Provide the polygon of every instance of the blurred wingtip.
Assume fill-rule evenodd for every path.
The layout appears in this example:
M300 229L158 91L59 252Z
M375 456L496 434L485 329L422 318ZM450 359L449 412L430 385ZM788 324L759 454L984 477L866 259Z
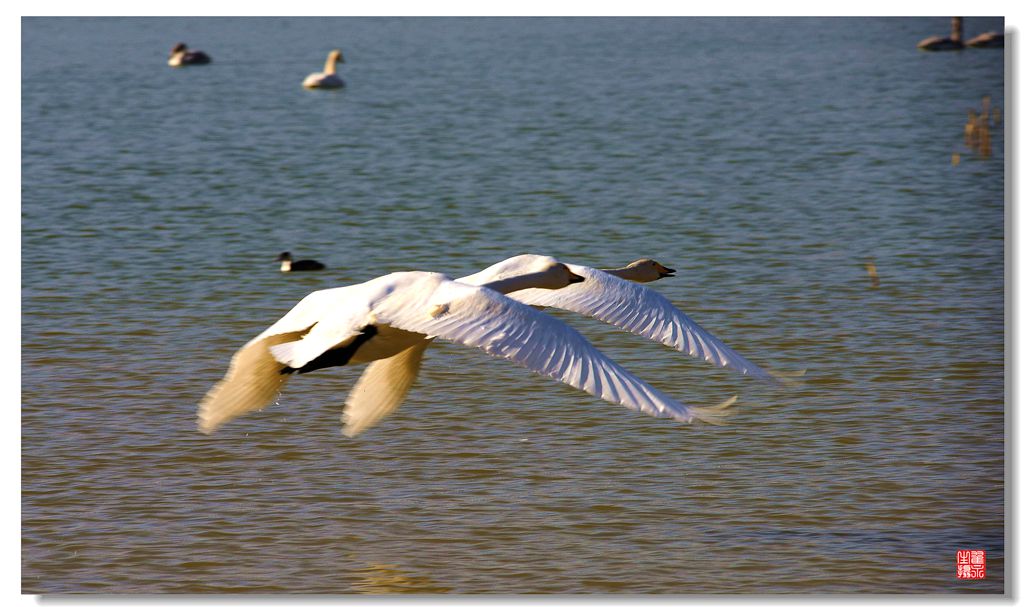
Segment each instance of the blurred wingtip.
M220 423L209 416L207 411L201 409L200 413L197 417L197 430L204 435L211 435L219 427Z
M791 386L800 383L800 379L804 377L808 369L799 369L801 370L789 371L772 371L771 374L774 379L779 383L786 386Z
M691 411L697 420L714 425L724 425L727 417L734 412L728 409L738 400L738 396L735 395L716 405L704 407L692 407Z
M347 438L354 438L361 434L365 428L354 425L350 423L344 422L340 433Z

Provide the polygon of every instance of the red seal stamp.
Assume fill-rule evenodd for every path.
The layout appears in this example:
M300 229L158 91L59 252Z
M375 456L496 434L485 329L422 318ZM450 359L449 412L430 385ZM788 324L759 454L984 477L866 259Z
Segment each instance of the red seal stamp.
M957 579L984 579L986 571L986 552L983 550L957 550L956 557L956 575Z

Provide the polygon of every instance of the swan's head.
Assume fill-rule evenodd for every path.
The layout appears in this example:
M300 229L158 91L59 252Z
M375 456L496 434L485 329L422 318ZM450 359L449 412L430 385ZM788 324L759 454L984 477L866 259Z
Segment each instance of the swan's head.
M559 272L566 272L566 277L568 281L568 284L574 284L582 282L586 279L582 276L574 273L564 264L561 263L557 264Z
M336 49L329 52L329 59L336 62L345 63L341 50Z
M630 273L630 279L636 282L652 282L667 277L671 277L675 275L675 270L667 267L652 259L646 258L634 261L625 268Z
M277 258L276 261L292 261L292 257L290 253L291 252L284 251L286 252L282 252Z

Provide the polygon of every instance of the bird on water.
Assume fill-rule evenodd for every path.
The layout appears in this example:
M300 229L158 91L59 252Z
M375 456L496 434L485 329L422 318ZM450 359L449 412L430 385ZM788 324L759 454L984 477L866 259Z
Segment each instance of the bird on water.
M1004 48L1004 34L996 31L990 31L977 35L966 42L967 46L975 48Z
M276 260L281 262L280 272L307 271L312 271L323 270L326 266L321 262L314 260L303 260L293 261L292 257L290 252L286 251L280 254Z
M917 49L928 51L962 50L965 46L962 40L963 28L962 17L953 17L951 20L951 31L950 36L946 37L938 36L932 36L924 39L917 43Z
M180 42L172 48L168 61L168 65L172 67L178 67L192 65L199 65L208 64L212 61L211 57L202 51L189 50L185 43Z
M344 82L337 74L337 63L344 63L344 59L340 50L335 49L330 52L325 63L323 72L312 73L305 78L302 84L305 88L323 88L327 89L344 87Z

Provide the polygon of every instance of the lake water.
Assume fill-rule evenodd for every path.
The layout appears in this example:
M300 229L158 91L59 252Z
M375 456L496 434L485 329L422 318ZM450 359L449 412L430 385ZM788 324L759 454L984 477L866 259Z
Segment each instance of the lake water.
M1002 122L993 122L988 159L964 146L964 122L987 94L1003 110L1003 51L920 52L916 41L949 31L949 19L147 19L24 19L22 25L22 591L28 593L442 593L1001 593L1004 589L1004 190ZM462 275L524 251L604 268L651 256L679 273L651 285L735 349L769 369L807 374L783 388L731 374L598 322L558 313L616 361L685 403L705 405L740 395L728 426L685 425L628 411L474 350L438 342L403 408L356 440L340 435L340 407L360 368L329 369L295 379L275 405L204 436L195 430L196 405L237 349L310 292L413 268ZM306 91L299 84L336 46L344 51L343 91ZM168 69L167 52L180 39L213 55L211 66ZM986 580L956 580L957 549L987 550ZM324 273L284 275L273 259L284 249L328 264ZM1002 19L967 19L967 36L1002 27Z

